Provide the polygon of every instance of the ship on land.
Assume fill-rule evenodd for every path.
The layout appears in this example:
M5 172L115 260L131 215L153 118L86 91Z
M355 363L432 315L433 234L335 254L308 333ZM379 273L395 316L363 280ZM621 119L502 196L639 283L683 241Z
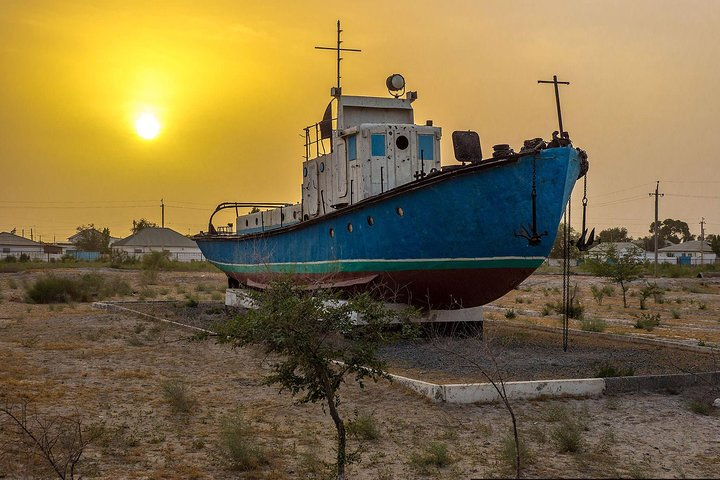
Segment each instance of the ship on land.
M296 204L228 202L219 205L211 216L207 231L194 237L206 258L227 275L230 287L266 288L274 279L290 275L299 284L309 288L335 288L352 291L368 291L385 300L430 309L460 309L480 306L499 298L517 286L544 262L550 253L561 218L577 180L586 173L588 166L586 152L573 146L567 132L553 132L553 139L529 138L517 152L508 145L494 145L492 155L483 159L478 133L458 130L452 134L456 163L441 164L442 129L431 122L415 124L413 105L418 93L406 91L403 76L394 73L386 81L389 97L343 95L340 88L331 89L332 98L321 121L305 129L305 160L302 164L302 199ZM236 210L236 224L215 228L213 215L227 208ZM254 206L252 213L241 213Z

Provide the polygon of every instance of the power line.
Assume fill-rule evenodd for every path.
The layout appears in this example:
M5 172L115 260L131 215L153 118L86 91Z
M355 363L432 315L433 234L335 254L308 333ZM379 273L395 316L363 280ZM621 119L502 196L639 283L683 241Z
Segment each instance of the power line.
M629 197L621 199L612 200L604 203L597 204L593 204L593 207L600 207L618 204L619 203L626 203L639 200L646 198L644 195L636 195L638 196Z
M720 199L720 196L713 196L699 195L695 195L679 194L667 193L668 196L680 197L691 198L715 199Z
M646 183L640 184L635 186L622 189L606 193L598 194L591 196L592 199L597 199L595 198L611 195L628 191L643 187L647 187L648 184L649 186L649 182L644 182Z

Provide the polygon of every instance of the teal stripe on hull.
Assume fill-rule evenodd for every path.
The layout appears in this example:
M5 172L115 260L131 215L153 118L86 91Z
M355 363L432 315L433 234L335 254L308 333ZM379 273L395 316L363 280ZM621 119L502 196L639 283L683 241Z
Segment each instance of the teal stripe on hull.
M415 271L451 270L497 268L504 269L525 268L536 269L541 265L545 258L527 258L470 259L388 260L384 261L370 260L343 260L320 262L261 264L232 264L210 261L223 271L231 273L283 273L306 274L323 274L343 272L349 272L356 273L360 272Z

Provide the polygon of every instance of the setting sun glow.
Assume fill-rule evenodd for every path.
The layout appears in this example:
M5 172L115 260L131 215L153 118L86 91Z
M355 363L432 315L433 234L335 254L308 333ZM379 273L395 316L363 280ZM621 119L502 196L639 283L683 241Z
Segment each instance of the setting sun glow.
M160 122L154 114L146 112L140 115L135 122L135 128L138 135L145 140L151 140L157 137L161 128Z

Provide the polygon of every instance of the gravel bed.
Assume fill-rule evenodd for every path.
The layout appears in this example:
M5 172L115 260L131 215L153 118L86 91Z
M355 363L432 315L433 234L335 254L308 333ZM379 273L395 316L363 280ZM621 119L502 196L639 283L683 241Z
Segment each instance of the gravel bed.
M447 383L486 382L481 369L497 378L498 371L505 381L521 381L596 377L603 366L639 375L664 374L711 371L720 370L720 355L682 350L660 344L633 344L600 334L589 336L570 336L568 352L562 351L562 331L546 332L495 322L485 322L483 339L476 337L465 338L432 336L418 340L398 342L382 349L381 356L389 364L389 372L434 383ZM123 302L123 306L155 316L207 329L237 314L237 310L226 309L221 302L202 302L195 306L189 306L183 302Z
M483 340L476 338L432 338L419 341L398 343L385 348L382 354L394 373L436 383L447 383L486 382L481 369L496 378L498 371L506 381L521 381L597 377L600 370L608 366L638 375L682 373L720 370L720 356L709 353L692 352L662 345L628 343L600 334L592 336L570 336L568 352L562 350L562 334L559 328L556 333L528 329L486 321Z

